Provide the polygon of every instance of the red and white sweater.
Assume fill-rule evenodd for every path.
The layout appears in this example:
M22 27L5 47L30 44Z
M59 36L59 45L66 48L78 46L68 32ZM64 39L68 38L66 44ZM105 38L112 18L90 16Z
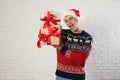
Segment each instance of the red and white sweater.
M86 60L88 57L92 46L91 45L92 40L92 36L86 32L84 31L80 32L82 33L76 34L71 32L69 28L68 30L62 30L62 39L64 46L61 50L57 50L57 66L56 75L67 78L71 79L84 80L85 78L85 66Z

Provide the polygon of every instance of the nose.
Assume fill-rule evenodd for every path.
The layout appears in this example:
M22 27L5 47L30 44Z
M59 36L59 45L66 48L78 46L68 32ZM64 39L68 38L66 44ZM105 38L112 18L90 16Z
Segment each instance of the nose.
M68 20L67 25L70 25L71 24L70 20Z

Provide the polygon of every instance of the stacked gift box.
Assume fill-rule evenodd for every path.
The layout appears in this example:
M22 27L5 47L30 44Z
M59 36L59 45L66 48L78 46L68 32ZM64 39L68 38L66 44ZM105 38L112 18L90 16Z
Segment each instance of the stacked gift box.
M38 48L40 48L42 44L43 45L59 45L60 43L61 34L59 33L61 33L60 18L60 13L58 12L52 11L48 11L46 12L45 12L43 17L41 18L40 19L41 23L42 21L42 25L40 27L40 31L38 35L39 40L38 40L37 44Z

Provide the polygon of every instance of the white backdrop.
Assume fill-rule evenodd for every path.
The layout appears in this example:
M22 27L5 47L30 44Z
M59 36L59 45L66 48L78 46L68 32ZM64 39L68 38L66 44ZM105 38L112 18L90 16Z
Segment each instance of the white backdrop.
M56 55L55 50L53 47L49 46L44 46L43 45L41 49L38 49L36 43L38 39L38 37L37 37L41 23L39 19L41 17L41 13L44 11L49 10L53 10L57 11L62 12L67 9L74 8L78 8L81 12L81 18L80 23L79 23L82 29L84 29L92 35L94 39L93 48L87 62L86 67L87 77L86 75L86 80L120 80L119 73L120 75L120 57L119 59L120 54L119 53L120 49L119 44L120 46L120 40L119 36L120 34L120 8L119 3L120 5L120 0L0 0L0 80L55 80L55 75L54 75L56 67ZM66 28L64 23L61 24L65 27L62 28Z

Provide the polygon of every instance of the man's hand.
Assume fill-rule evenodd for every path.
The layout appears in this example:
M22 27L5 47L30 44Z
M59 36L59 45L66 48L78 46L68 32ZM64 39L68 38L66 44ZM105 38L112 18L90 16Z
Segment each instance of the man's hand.
M59 44L61 45L53 45L53 47L59 50L61 50L63 46L63 44Z

